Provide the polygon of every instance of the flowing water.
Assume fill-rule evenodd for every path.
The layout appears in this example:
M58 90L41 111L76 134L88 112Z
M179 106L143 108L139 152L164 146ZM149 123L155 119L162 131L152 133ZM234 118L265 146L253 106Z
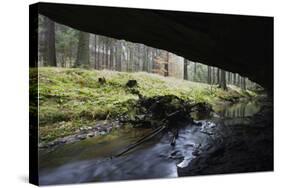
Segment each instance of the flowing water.
M175 177L179 177L178 169L187 167L191 161L197 157L203 151L199 148L210 148L222 141L220 135L229 135L233 134L225 127L236 125L247 126L249 118L259 111L261 104L254 102L243 102L232 105L219 105L215 107L216 115L208 118L204 117L199 118L194 124L187 124L181 126L175 146L170 145L174 135L170 131L165 131L135 148L131 151L119 157L112 157L126 147L149 133L151 130L147 129L133 128L122 128L113 131L107 135L91 138L71 144L66 144L58 147L52 151L48 151L41 150L39 153L39 181L41 185L107 181L154 178Z

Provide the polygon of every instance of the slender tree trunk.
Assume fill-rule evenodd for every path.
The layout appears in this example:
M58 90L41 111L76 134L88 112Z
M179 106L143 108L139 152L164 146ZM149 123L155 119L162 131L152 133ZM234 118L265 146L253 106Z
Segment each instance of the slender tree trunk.
M188 60L184 58L184 69L183 67L184 71L184 80L188 80Z
M75 65L75 67L85 67L89 68L90 64L89 57L89 43L90 35L91 34L80 31L79 34L79 40L78 44L77 57Z
M242 89L245 90L246 90L246 78L244 77L242 77Z
M197 67L196 62L194 62L194 72L193 81L196 81Z
M108 43L109 45L108 39L106 39L105 46L105 68L108 69L109 68L109 64L108 51Z
M237 78L237 86L240 87L241 87L240 76L238 73Z
M133 73L133 60L134 50L132 46L131 46L130 50L130 54L129 59L130 59L129 61L129 65L130 69L129 67L131 73L132 71Z
M217 84L220 84L220 70L221 69L217 68Z
M97 55L97 69L100 70L101 69L101 65L100 52L100 46L101 45L97 44L97 53L96 51Z
M223 90L227 90L226 79L226 72L223 70L219 71L221 72L221 77L219 87L223 89Z
M97 35L94 35L94 68L97 69L98 69L97 53Z
M146 72L150 71L149 70L149 54L150 50L148 46L146 49Z
M110 70L113 70L114 66L113 68L113 53L114 47L113 49L113 45L111 42L109 53L110 51L110 55L109 58L110 56L109 60L110 68L109 66Z
M207 75L207 80L208 84L211 84L211 67L209 66L206 67L208 68Z
M213 71L211 72L213 72L213 76L211 77L213 77L212 82L212 84L215 84L216 80L215 82L215 67L213 67Z
M54 21L50 20L49 18L45 18L46 24L46 39L46 65L49 66L57 66L56 56L55 39L55 25Z
M121 71L121 67L122 55L122 44L119 40L118 42L117 49L117 54L116 52L117 56L116 58L117 64L117 71Z
M164 71L165 69L164 75L165 77L169 76L169 70L168 66L169 62L169 52L166 52L167 57L166 58L167 61L166 62L164 65Z
M231 74L232 73L228 72L228 84L231 84Z
M143 71L147 72L148 68L148 63L147 58L148 60L147 55L147 51L148 53L147 47L143 45L143 64L142 71Z
M102 65L102 69L105 69L106 67L106 49L104 41L103 43L103 52L102 57L103 55Z

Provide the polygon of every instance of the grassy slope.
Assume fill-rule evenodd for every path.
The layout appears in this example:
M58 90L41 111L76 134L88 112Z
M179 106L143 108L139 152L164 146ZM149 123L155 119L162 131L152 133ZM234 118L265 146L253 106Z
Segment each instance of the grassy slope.
M129 79L133 79L137 80L140 91L142 95L149 97L160 95L164 95L173 94L185 100L189 100L193 102L205 102L213 104L221 100L237 97L253 95L250 91L243 92L238 88L231 85L229 91L224 91L208 84L198 83L171 78L165 78L161 76L142 72L134 73L123 73L111 71L92 71L80 69L54 68L39 68L39 97L40 101L39 114L40 123L39 132L40 140L50 141L56 138L72 134L81 127L87 126L94 126L97 121L113 118L121 114L130 112L130 107L134 104L138 97L129 93L126 89L125 85ZM106 78L106 84L102 85L97 81L100 76Z

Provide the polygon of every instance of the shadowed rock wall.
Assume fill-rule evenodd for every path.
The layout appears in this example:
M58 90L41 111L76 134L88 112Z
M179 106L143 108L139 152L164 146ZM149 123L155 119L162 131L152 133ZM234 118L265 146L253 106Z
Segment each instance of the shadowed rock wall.
M133 42L143 43L149 46L169 51L193 61L200 62L208 65L215 66L228 71L235 72L247 77L251 80L256 82L271 91L273 90L273 17L268 17L246 16L219 14L185 12L139 9L119 8L107 7L44 3L38 3L38 9L39 13L44 15L59 23L81 30L88 32L111 37L118 39L124 39Z

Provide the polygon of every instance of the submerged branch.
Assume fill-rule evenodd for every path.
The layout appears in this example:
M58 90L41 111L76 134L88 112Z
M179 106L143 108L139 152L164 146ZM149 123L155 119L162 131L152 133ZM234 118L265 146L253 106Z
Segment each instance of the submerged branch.
M158 128L148 135L145 136L133 144L128 146L128 147L119 153L114 156L115 157L119 157L133 149L143 143L152 138L158 134L166 128L166 126L163 126Z

